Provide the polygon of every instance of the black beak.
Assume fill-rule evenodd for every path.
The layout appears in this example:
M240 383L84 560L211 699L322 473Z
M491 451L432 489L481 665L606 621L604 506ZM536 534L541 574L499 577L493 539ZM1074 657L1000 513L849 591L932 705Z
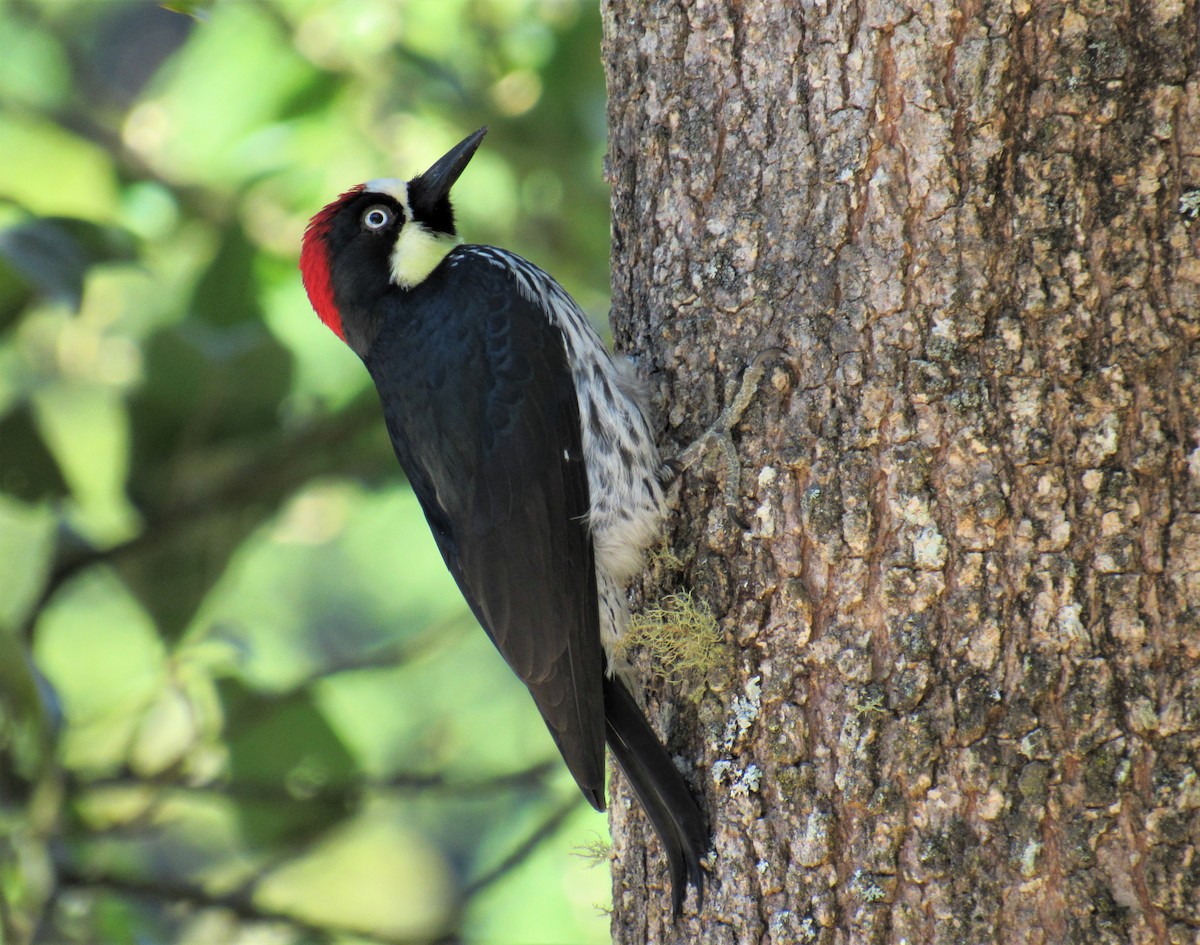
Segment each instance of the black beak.
M409 197L416 219L433 218L440 203L448 197L449 192L468 164L488 130L486 124L449 151L424 173L409 183Z

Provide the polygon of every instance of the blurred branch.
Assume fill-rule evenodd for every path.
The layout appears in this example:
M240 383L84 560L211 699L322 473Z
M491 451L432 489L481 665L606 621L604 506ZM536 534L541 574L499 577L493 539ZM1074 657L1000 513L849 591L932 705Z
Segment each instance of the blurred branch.
M516 771L506 772L491 777L465 781L452 779L441 773L419 774L398 774L385 778L363 779L344 786L318 788L300 795L280 783L254 782L231 782L200 784L189 784L142 778L128 771L112 776L92 781L70 780L67 788L73 792L106 789L135 789L154 788L174 793L211 794L242 800L294 803L299 801L316 802L348 808L360 802L365 795L372 793L408 793L436 791L455 796L491 795L498 791L542 788L545 780L560 766L553 760L546 760Z
M188 497L147 513L142 531L126 541L102 548L60 541L60 549L26 628L25 638L29 639L36 616L62 585L86 568L134 554L150 552L158 545L206 517L243 508L260 501L280 501L298 486L320 474L334 472L331 467L305 462L312 455L326 456L345 446L379 420L379 408L374 398L363 396L343 411L312 421L301 429L284 435Z
M377 931L367 932L361 929L327 924L319 925L288 912L261 905L254 901L253 886L224 893L216 893L199 885L164 876L146 877L120 876L82 869L71 863L58 863L58 879L60 888L75 888L87 891L103 890L117 895L154 900L166 904L186 904L199 909L220 909L229 911L246 922L283 923L305 933L329 941L340 935L349 935L387 945L428 945L428 937L413 938L389 935Z
M465 609L462 615L426 625L419 633L353 654L343 654L320 667L287 691L277 693L281 697L310 688L324 679L340 674L381 669L395 669L431 652L455 643L467 630L477 631L478 625Z
M494 867L481 875L465 886L460 896L459 909L464 907L469 900L508 874L526 860L544 841L557 832L568 816L584 802L582 795L577 795L552 810L527 838Z
M429 938L411 939L335 925L318 925L288 912L261 905L254 900L254 890L263 873L242 887L228 892L218 893L197 884L170 877L121 876L83 868L71 862L59 862L57 866L57 894L67 887L86 891L105 891L116 895L155 900L164 904L186 904L198 909L221 909L229 911L244 921L284 923L302 932L325 939L341 935L354 935L385 945L406 945L429 942ZM461 916L471 899L512 872L562 827L563 823L584 800L576 795L552 809L530 834L496 865L465 886L459 896L454 916ZM540 777L554 766L547 762L516 773L473 783L471 789L492 790L517 778ZM453 918L437 945L451 945L462 940L455 929L459 923ZM394 783L399 779L384 779L382 786Z

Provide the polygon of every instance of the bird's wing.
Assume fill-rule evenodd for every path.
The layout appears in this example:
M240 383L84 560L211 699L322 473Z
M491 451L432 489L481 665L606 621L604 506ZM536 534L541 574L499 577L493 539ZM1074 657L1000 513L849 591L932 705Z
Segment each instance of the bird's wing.
M459 250L410 294L404 307L387 313L384 327L366 359L381 397L391 438L449 568L471 608L507 662L527 686L582 791L596 807L603 807L604 743L603 663L592 544L587 523L589 499L578 404L561 333L538 304L519 292L512 273L496 261Z

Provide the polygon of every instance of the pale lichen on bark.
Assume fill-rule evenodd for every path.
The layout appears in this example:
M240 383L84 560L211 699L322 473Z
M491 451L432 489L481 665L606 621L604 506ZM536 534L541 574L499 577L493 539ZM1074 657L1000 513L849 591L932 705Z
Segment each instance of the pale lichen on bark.
M615 803L617 942L1195 942L1200 934L1200 222L1187 200L1200 186L1200 93L1196 2L763 3L605 1L614 220L614 326L620 347L638 352L664 405L664 444L684 444L719 413L727 380L766 346L790 351L738 430L744 529L725 513L719 481L686 476L671 545L684 566L674 579L710 604L738 654L726 671L712 673L699 703L656 701L687 774L714 813L714 874L703 917L677 926L640 890L663 875L647 831ZM761 711L745 728L735 722L755 678Z

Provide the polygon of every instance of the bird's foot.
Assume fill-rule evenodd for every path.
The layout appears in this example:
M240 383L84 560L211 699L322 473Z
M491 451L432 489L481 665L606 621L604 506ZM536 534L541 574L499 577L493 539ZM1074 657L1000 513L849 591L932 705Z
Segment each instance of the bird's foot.
M759 390L770 363L787 357L787 353L783 348L773 347L760 352L747 366L738 383L731 379L727 385L724 409L713 424L678 455L665 463L669 476L669 481L673 481L703 458L714 445L719 450L724 468L724 501L731 518L743 527L747 527L738 514L741 480L741 468L732 434Z

